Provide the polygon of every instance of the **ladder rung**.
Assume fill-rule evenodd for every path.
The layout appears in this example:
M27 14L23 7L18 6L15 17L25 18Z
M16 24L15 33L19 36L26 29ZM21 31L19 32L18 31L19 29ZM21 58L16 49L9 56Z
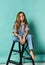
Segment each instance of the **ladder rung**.
M30 56L30 58L28 57L23 56L24 59L32 60Z
M9 60L9 62L14 64L18 64L20 63L15 61Z
M18 50L11 50L14 52L21 52Z

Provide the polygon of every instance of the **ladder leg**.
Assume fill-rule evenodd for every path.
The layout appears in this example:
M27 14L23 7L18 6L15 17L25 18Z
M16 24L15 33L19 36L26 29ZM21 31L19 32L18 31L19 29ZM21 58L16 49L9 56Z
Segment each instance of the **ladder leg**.
M32 64L35 65L35 63L33 59L32 60Z
M20 65L22 65L22 59L24 51L24 45L22 46L22 52L21 49L21 48L19 48L21 52L20 51ZM19 47L20 47L20 46L19 45Z
M19 52L20 58L20 64L18 65L22 65L22 54L20 45L20 41L19 44L19 48L20 54Z
M15 42L13 42L10 52L8 58L6 65L8 65L12 52Z
M22 47L22 54L21 55L23 56L21 56L23 59L24 48L24 44Z

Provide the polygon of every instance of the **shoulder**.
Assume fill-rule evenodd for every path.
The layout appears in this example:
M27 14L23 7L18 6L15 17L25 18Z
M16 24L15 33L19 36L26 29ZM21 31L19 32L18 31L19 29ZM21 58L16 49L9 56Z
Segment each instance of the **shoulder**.
M14 22L13 29L17 26L17 22Z
M28 24L26 24L26 27L28 27Z
M17 24L17 22L15 22L14 25L15 27Z

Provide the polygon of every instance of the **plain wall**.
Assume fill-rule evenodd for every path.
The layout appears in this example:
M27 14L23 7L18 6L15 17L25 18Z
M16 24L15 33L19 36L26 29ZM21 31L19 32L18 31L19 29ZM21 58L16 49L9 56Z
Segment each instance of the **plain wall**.
M37 54L45 54L45 0L0 0L0 56L1 60L0 63L6 62L9 54L10 49L12 44L12 30L14 22L16 18L17 13L20 11L21 11L25 12L27 20L28 20L29 26L31 30L30 31L33 36L34 52ZM5 58L6 60L4 60Z

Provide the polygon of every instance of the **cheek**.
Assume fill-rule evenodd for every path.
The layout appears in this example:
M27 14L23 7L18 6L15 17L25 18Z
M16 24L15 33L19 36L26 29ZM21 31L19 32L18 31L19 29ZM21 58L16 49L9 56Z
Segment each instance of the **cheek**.
M23 19L24 21L24 17L23 15Z
M24 20L24 16L22 16L21 15L20 20Z
M24 17L21 17L22 20L24 20Z
M23 20L23 17L20 17L20 20Z

